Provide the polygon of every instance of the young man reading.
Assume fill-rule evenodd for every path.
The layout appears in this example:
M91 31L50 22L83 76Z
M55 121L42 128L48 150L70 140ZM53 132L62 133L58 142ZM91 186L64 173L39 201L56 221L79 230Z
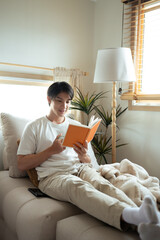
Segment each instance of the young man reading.
M48 115L31 122L27 125L22 136L18 150L18 167L22 170L27 170L32 168L36 168L39 180L39 187L41 191L56 199L70 202L96 218L121 230L122 230L128 225L134 225L139 226L140 235L142 239L147 239L143 234L143 230L146 225L140 225L143 224L147 224L154 225L159 223L159 213L153 200L148 195L144 200L141 207L137 207L133 201L128 198L126 194L122 192L119 194L119 190L116 188L100 175L93 166L96 162L94 154L90 143L85 142L85 146L84 146L77 142L74 148L64 147L62 143L61 135L65 135L69 123L74 123L75 121L66 116L70 103L73 98L74 94L72 87L67 82L54 82L48 89L47 94L47 98L49 105L49 111Z

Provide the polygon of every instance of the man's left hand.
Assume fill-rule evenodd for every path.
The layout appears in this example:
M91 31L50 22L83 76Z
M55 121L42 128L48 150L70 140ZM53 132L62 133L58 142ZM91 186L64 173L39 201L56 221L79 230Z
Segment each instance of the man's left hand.
M78 155L80 162L85 163L90 163L91 161L91 160L88 154L87 155L88 147L88 143L86 140L83 146L81 143L77 142L75 146L74 144L74 147L73 147L75 151Z

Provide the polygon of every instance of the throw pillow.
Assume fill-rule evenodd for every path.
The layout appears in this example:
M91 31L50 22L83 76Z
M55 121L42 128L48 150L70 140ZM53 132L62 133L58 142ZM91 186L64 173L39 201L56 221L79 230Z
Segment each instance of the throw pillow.
M28 174L30 180L34 186L38 188L39 183L38 178L37 172L35 168L27 170L27 174Z
M36 169L34 168L32 169L27 170L27 174L28 174L30 180L34 186L38 188L39 183L38 179L38 175ZM17 140L17 144L19 147L20 141L20 139Z
M27 119L20 118L7 113L1 113L0 116L1 119L2 133L4 141L5 161L8 163L9 167L9 176L12 177L23 177L27 176L27 173L28 172L19 170L17 166L17 147L18 149L17 143L17 139L21 137L23 130L26 124L29 120Z

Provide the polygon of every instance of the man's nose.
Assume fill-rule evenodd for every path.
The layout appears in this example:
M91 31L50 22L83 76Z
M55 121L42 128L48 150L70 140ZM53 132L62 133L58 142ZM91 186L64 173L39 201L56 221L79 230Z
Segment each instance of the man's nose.
M66 108L67 104L66 102L63 102L63 107Z

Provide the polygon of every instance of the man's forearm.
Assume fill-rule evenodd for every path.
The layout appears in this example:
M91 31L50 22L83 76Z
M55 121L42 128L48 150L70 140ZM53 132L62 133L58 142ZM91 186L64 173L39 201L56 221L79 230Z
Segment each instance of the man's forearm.
M26 170L34 168L38 166L48 159L51 155L55 154L59 154L67 148L62 145L62 139L60 139L58 138L62 135L60 134L58 134L52 145L45 150L39 153L34 154L22 155L18 155L18 160L17 158L18 164L18 168L21 170Z
M22 155L18 155L17 160L18 164L18 168L21 170L26 170L37 167L38 166L48 159L52 154L52 152L50 148L47 148L47 149L41 152L36 154Z

